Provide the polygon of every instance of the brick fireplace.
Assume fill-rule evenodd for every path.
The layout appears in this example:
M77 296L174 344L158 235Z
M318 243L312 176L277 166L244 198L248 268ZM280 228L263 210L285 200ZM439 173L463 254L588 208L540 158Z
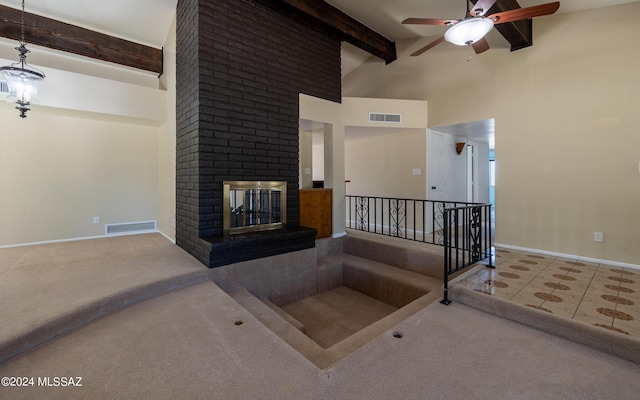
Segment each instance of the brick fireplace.
M206 265L212 267L309 248L315 245L314 230L299 226L298 162L298 97L302 93L336 102L341 100L340 41L269 7L267 0L179 0L177 7L177 103L176 243ZM224 231L224 181L286 181L286 221L282 228L230 235Z

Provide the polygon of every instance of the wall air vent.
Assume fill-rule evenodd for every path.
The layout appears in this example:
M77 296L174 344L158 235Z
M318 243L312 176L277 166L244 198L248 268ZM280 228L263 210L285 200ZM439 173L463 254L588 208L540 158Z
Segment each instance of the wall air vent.
M136 222L117 224L109 224L105 225L105 235L119 235L139 233L152 232L157 231L156 225L156 221L144 221L142 222Z
M9 88L6 81L0 81L0 93L8 94L9 92Z
M369 122L373 122L394 123L401 123L401 114L378 113L371 113L373 112L369 113Z

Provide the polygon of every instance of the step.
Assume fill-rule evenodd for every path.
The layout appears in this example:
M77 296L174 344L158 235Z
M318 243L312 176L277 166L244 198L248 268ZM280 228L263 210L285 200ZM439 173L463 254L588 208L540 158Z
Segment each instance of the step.
M307 328L305 325L278 306L265 297L259 299L266 305L274 311L281 317L290 324L303 333L307 333Z
M400 308L429 293L442 290L442 281L425 275L368 259L348 254L342 254L344 285L365 294L391 305Z
M368 259L442 280L443 279L444 247L405 239L354 230L348 230L348 234L344 238L344 253Z
M0 363L56 337L74 330L93 321L132 305L164 294L209 281L205 269L178 271L169 276L157 277L136 272L136 268L144 271L146 266L169 264L180 260L183 256L176 257L172 255L161 258L136 259L126 263L132 264L132 276L126 284L118 288L97 289L95 282L90 282L74 296L70 296L61 290L56 298L45 298L49 302L48 308L52 310L49 314L36 320L37 312L27 313L26 317L11 319L12 323L6 325L7 329L0 329ZM49 295L56 292L41 290ZM65 282L58 286L70 286Z
M286 320L277 312L258 298L245 289L241 288L234 291L229 292L230 296L277 336L307 358L317 365L326 365L330 363L323 348Z
M343 285L344 281L343 274L343 267L344 253L337 253L339 254L334 254L324 257L318 259L317 264L317 289L316 294L320 294Z

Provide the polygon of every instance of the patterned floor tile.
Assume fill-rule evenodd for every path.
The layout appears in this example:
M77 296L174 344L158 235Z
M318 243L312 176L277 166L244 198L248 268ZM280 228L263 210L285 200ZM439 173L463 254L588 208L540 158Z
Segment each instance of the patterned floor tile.
M636 320L630 321L626 321L617 319L613 319L613 326L625 330L631 334L631 335L636 336L636 335L640 337L640 321Z
M577 305L563 302L564 303L555 303L545 302L543 307L549 310L553 313L563 317L569 318L573 318L576 312Z
M601 318L589 315L584 315L583 313L577 312L573 317L573 319L579 321L593 325L597 324L601 325L605 325L612 326L613 322L613 318L605 317Z
M624 268L581 260L503 249L497 249L495 270L485 269L476 273L465 280L463 285L489 295L506 299L510 301L617 332L640 337L640 270Z

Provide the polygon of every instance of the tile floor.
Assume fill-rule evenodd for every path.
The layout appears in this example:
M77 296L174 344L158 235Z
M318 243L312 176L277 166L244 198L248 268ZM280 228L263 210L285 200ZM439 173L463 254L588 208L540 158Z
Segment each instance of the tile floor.
M463 278L459 284L471 289L527 306L635 337L640 337L640 270L612 266L545 255L497 248L496 253L496 269L483 268Z

